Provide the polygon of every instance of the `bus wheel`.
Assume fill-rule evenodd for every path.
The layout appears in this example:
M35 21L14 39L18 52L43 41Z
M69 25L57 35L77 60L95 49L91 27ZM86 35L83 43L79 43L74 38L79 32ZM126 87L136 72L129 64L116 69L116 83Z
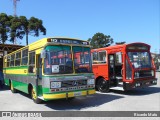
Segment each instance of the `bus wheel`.
M17 91L14 87L12 82L10 82L10 89L12 93L16 93Z
M109 81L107 81L103 78L100 78L97 83L97 86L96 86L98 90L98 91L103 92L108 92L109 90Z
M37 97L36 92L33 87L31 91L31 96L33 101L38 104L42 102L42 100Z

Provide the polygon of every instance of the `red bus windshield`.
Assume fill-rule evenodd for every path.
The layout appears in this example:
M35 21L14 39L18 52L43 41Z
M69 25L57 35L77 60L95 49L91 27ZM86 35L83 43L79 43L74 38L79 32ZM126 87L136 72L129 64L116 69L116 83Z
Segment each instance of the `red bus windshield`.
M133 67L137 69L138 68L152 68L152 66L151 57L149 52L128 52L128 56L130 61L131 62Z

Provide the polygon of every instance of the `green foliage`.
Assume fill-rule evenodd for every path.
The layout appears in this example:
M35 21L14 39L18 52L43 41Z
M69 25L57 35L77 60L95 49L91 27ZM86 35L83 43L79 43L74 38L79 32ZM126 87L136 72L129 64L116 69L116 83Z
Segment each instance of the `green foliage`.
M31 33L32 31L34 34L34 36L39 36L39 33L42 32L43 32L43 35L46 35L46 30L42 24L44 24L41 22L43 21L36 18L32 17L31 17L29 21L29 26L28 27Z
M11 20L11 24L10 29L11 27L10 36L10 41L14 43L14 39L15 37L21 39L23 39L23 37L25 34L24 30L22 25L23 23L20 18L21 17L13 17Z
M13 18L11 16L7 16L5 13L1 13L0 16L0 43L4 43L3 44L7 41L9 32L10 32L10 23L11 25L10 20L11 19Z
M32 35L36 37L38 37L41 31L44 34L42 35L46 35L46 29L43 25L43 24L42 20L37 19L39 18L32 17L28 20L25 16L21 16L17 18L15 18L12 20L11 31L12 29L11 36L11 41L15 40L14 39L14 37L16 37L20 39L23 39L24 35L26 35L26 45L28 45L28 35Z
M38 19L39 18L32 17L29 19L28 19L24 16L15 17L11 16L7 16L5 13L1 13L0 16L0 42L5 43L10 36L10 39L8 39L12 42L14 42L14 39L15 37L19 39L23 39L24 36L26 36L26 45L28 45L28 36L30 35L34 35L32 36L38 37L40 33L43 33L43 35L46 35L46 29L43 25L43 24L42 20Z
M93 37L88 39L89 43L90 41L91 47L91 48L95 49L96 48L100 48L104 47L109 46L114 42L110 35L104 35L103 33L99 33L99 32L95 34L94 35Z

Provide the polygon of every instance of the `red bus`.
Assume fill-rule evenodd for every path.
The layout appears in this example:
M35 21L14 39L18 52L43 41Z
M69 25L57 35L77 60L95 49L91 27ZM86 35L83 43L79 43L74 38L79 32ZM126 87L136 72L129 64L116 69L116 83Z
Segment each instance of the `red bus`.
M140 43L136 42L138 43L125 44L117 45L101 48L96 49L92 49L92 62L93 60L92 66L93 72L95 76L96 82L96 88L98 91L105 92L109 90L109 89L124 90L130 90L135 88L139 88L146 87L151 85L155 85L157 84L157 80L155 71L155 66L151 56L150 49L150 45L144 43Z

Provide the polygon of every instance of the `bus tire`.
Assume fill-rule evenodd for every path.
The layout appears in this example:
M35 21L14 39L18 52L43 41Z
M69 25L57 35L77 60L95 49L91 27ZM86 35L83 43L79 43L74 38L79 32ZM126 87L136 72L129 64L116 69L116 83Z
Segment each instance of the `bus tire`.
M107 81L103 78L100 78L98 81L96 86L98 91L103 92L108 92L109 90L109 81Z
M10 89L12 93L16 93L18 91L14 88L13 83L11 80L10 85Z
M42 100L38 98L35 91L33 87L32 86L31 93L31 97L33 101L37 104L39 104L43 101Z

